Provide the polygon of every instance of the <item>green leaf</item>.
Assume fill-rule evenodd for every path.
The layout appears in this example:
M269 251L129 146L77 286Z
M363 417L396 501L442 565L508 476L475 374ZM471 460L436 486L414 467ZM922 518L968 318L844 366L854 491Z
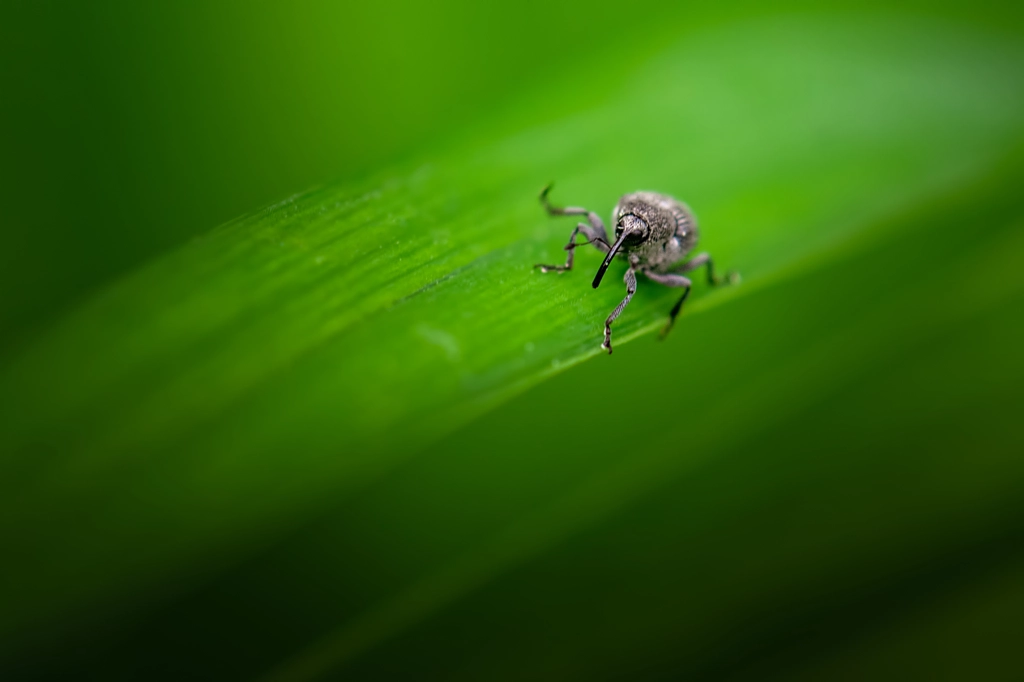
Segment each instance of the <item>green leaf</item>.
M646 188L686 199L700 217L702 243L720 268L740 271L743 283L722 290L697 285L673 334L702 314L720 311L905 234L923 235L920 213L968 187L966 202L1008 195L1001 178L1018 176L1016 166L999 166L1008 147L1021 140L1024 96L1017 85L1024 58L1017 46L952 28L897 20L850 20L841 25L807 20L731 26L685 41L617 83L593 74L559 96L586 97L591 104L579 114L495 139L478 132L442 151L351 185L320 187L235 221L125 277L56 325L0 371L0 392L8 406L0 422L9 451L0 480L0 532L20 561L10 568L0 626L7 648L56 636L94 608L120 609L134 597L152 599L198 568L232 560L359 489L415 452L549 377L600 354L602 320L623 296L620 264L596 292L589 285L601 254L580 250L574 272L543 275L532 264L558 261L574 222L546 217L535 198L542 186L555 179L554 202L591 207L605 216L621 193ZM661 458L651 457L601 475L564 500L483 548L422 588L382 601L383 621L356 621L353 654L430 612L516 560L551 545L663 474ZM728 399L710 406L704 440L730 428L731 416L747 404L773 405L772 388L794 371L813 380L817 364L851 327L833 320L836 336L798 355L779 350L778 368L751 379ZM614 328L616 350L660 327L677 293L645 281ZM937 281L927 279L859 321L886 330ZM345 658L332 638L282 671L324 672ZM868 370L886 335L879 334L850 371ZM765 429L789 413L760 411ZM996 177L997 192L977 179ZM520 106L542 112L541 99ZM680 337L665 342L683 352ZM579 416L565 405L566 421Z

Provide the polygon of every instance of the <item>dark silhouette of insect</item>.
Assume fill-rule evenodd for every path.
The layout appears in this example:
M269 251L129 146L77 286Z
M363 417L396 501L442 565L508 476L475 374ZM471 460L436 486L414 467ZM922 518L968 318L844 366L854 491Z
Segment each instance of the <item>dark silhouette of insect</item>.
M630 301L636 289L636 272L640 272L650 279L666 286L684 288L682 296L670 311L669 320L661 333L662 339L670 331L693 284L685 273L706 265L707 281L712 285L738 281L738 275L731 271L725 278L715 277L712 259L706 252L698 254L685 262L681 262L697 243L699 234L695 217L687 205L669 196L650 192L637 192L624 195L613 209L612 221L615 225L615 242L609 242L604 224L596 213L577 207L560 208L550 204L547 197L552 185L548 185L540 194L540 200L551 215L584 215L588 222L576 225L565 248L568 253L566 263L562 266L539 264L534 266L544 272L564 272L572 269L575 247L592 244L606 255L592 283L593 288L598 287L610 263L617 254L630 264L624 276L627 292L625 297L606 319L601 347L611 353L611 325ZM580 232L588 241L578 243L574 240Z

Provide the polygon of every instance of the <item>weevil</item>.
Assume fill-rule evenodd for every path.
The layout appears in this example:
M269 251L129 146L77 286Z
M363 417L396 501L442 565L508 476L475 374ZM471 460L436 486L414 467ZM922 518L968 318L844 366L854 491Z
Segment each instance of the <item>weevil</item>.
M580 207L556 207L547 200L552 185L548 184L539 195L542 203L550 215L586 216L586 222L580 222L572 232L564 249L568 252L565 265L538 264L534 266L544 272L562 272L572 270L575 247L592 244L606 255L591 285L596 289L613 259L617 254L629 263L625 274L626 296L605 320L602 348L612 354L611 324L618 318L635 293L637 272L660 284L683 289L682 295L670 311L668 322L661 332L662 339L670 331L692 287L692 281L683 274L706 266L707 282L712 285L738 281L738 274L730 272L723 278L715 276L713 262L708 253L700 253L682 262L697 243L699 234L696 218L687 205L667 195L642 191L622 196L613 210L612 221L615 225L614 241L610 242L603 222L596 213ZM582 233L587 241L576 243L576 236Z

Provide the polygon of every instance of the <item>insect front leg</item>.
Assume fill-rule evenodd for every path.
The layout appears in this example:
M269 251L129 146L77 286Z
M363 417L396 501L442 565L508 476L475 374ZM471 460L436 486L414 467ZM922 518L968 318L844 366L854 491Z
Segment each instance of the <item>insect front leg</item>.
M539 268L542 272L546 273L551 271L560 272L571 270L573 265L574 257L574 251L576 247L592 243L600 250L605 253L608 251L609 247L605 239L589 226L584 223L579 223L571 234L569 241L564 248L568 252L566 262L564 266L541 264L534 265L535 268ZM578 233L582 233L587 237L587 241L578 243L574 241Z
M606 350L610 354L612 353L611 338L611 324L621 313L626 306L630 301L636 290L636 281L635 272L632 267L625 272L624 281L626 285L627 292L626 296L613 311L605 321L604 334L604 339L601 347Z
M554 185L549 185L542 190L539 198L542 203L550 215L581 215L586 216L586 219L595 234L595 239L600 237L600 242L604 243L606 252L609 244L606 229L600 217L595 213L584 208L578 207L558 207L551 204L548 199L548 194Z
M610 248L605 227L601 219L596 213L580 207L557 207L550 204L547 197L552 185L548 185L540 194L540 200L550 215L581 215L586 217L587 223L579 223L572 233L568 244L564 247L568 254L566 264L562 266L539 264L534 265L543 272L555 271L562 272L572 269L575 248L580 245L593 243L602 253L607 253ZM587 241L582 243L575 243L575 236L581 232L587 237Z
M680 288L684 288L684 292L672 309L670 313L670 319L666 326L662 329L661 338L664 338L669 332L673 326L674 322L691 290L692 284L690 279L680 274L670 273L657 273L644 270L644 274L653 281L671 287ZM687 265L691 264L696 258L687 263ZM706 261L710 264L710 258ZM693 267L699 267L699 265Z
M739 275L734 271L730 271L726 273L725 277L717 277L714 273L714 267L713 262L709 254L705 252L695 256L681 266L676 268L671 271L673 273L683 273L692 271L702 266L706 265L706 272L708 284L713 286L725 283L736 283L739 279Z

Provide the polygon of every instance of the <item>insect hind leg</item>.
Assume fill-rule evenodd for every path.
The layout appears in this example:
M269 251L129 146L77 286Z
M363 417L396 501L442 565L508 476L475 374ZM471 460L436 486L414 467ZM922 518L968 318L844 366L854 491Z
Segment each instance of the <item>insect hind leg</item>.
M714 264L709 254L705 252L695 256L681 266L670 271L673 273L683 273L695 270L702 266L706 266L706 275L708 284L714 286L734 283L739 280L739 275L734 271L728 271L724 277L716 276L714 272Z
M665 327L661 331L660 337L663 338L670 332L679 313L692 288L692 281L687 277L681 274L673 273L657 273L644 271L644 274L651 280L669 287L684 288L683 294L670 311L669 320Z

